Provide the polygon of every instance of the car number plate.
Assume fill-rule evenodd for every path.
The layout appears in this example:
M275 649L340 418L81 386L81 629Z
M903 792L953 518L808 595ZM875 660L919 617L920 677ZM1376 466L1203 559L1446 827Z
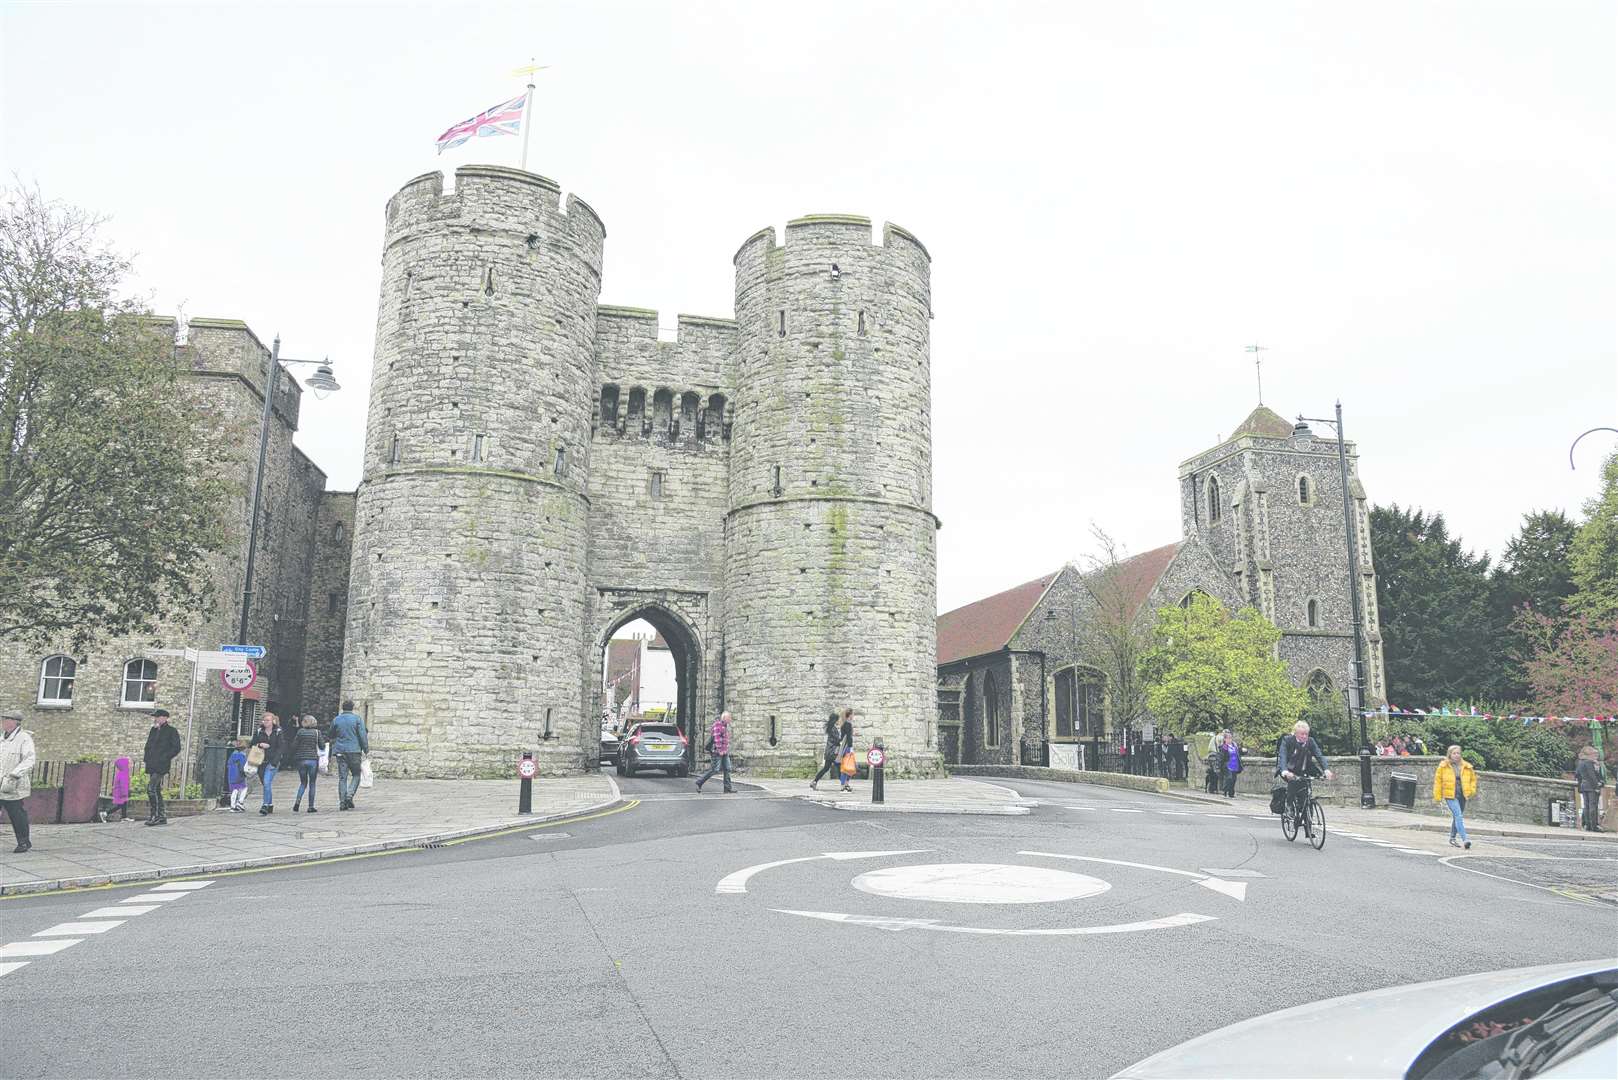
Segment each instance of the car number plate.
M675 748L670 744L665 744L648 744L647 749L651 751L669 751Z

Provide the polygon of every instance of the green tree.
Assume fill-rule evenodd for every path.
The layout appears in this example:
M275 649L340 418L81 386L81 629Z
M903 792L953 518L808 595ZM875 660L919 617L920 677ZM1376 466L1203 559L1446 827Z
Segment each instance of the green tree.
M1610 623L1618 618L1618 451L1606 458L1603 466L1601 492L1584 505L1585 521L1579 528L1571 548L1571 572L1575 590L1566 605L1571 613L1589 617L1600 623Z
M1087 568L1079 580L1095 604L1089 618L1083 619L1078 628L1081 655L1103 675L1107 689L1108 710L1114 731L1134 727L1147 709L1146 692L1140 674L1141 659L1151 644L1150 625L1142 616L1138 582L1126 552L1104 529L1092 522L1091 533L1097 549L1087 560Z
M46 200L36 189L15 187L0 193L0 538L0 636L85 651L98 637L148 631L166 615L200 609L212 593L207 557L223 545L220 511L233 488L221 481L219 430L185 393L168 336L154 332L141 306L118 295L131 265L99 242L97 217Z
M1537 647L1537 638L1525 633L1525 625L1517 621L1520 611L1527 609L1553 619L1561 617L1566 601L1575 590L1571 558L1573 543L1578 530L1577 524L1561 511L1540 511L1526 514L1518 534L1509 541L1491 579L1495 625L1505 629L1495 650L1497 669L1501 675L1497 690L1506 701L1520 702L1528 699L1529 688L1525 665Z
M1160 609L1152 634L1152 645L1141 661L1141 674L1146 687L1146 704L1155 716L1182 731L1232 728L1245 743L1268 748L1298 719L1307 702L1307 691L1293 684L1283 663L1274 656L1281 632L1253 608L1243 608L1232 617L1217 599L1195 593L1187 605Z
M1389 700L1411 707L1426 707L1453 698L1496 696L1505 677L1498 658L1503 628L1492 599L1488 556L1474 556L1449 536L1442 514L1429 515L1395 505L1371 509L1371 534L1377 570L1377 596L1384 650Z

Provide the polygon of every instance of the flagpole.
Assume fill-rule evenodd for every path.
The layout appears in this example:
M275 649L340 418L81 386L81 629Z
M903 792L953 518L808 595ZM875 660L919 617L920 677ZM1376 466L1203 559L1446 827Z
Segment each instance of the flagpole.
M521 159L521 169L527 171L529 140L532 123L532 101L534 89L533 76L530 72L525 95L524 114L522 123L523 131L523 145Z

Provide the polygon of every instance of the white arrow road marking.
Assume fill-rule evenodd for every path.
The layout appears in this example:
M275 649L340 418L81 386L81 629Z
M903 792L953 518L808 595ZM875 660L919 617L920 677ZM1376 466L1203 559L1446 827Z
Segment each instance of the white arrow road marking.
M856 915L846 913L773 909L778 912L846 924L862 925L894 931L919 930L952 933L1001 936L1075 936L1122 933L1183 926L1216 920L1212 917L1193 913L1184 913L1152 920L1130 923L1083 927L1016 929L978 927L943 924L937 920L896 918Z
M155 887L155 891L168 892L186 892L198 890L211 885L213 881L196 881L174 882L162 884Z
M0 963L0 976L3 976L28 965L29 961L16 961Z
M115 920L82 922L84 921L64 922L35 933L32 937L60 937L103 933L123 924L124 920Z
M1076 855L1028 851L1019 851L1018 855L1074 860L1124 866L1140 869L1157 871L1196 879L1198 884L1241 901L1245 900L1246 882L1233 882L1213 877L1208 877L1196 872L1134 862Z
M0 945L0 959L8 959L20 957L49 956L81 942L82 938L37 941L28 941L16 942Z
M159 909L161 905L146 905L126 904L103 907L81 915L80 919L111 918L121 919L127 916L131 916L145 914Z
M829 852L811 856L780 860L754 865L732 873L720 880L715 889L716 894L743 894L747 892L746 883L752 877L766 870L794 864L823 859L846 860L886 857L922 853L932 849L912 849L891 851Z

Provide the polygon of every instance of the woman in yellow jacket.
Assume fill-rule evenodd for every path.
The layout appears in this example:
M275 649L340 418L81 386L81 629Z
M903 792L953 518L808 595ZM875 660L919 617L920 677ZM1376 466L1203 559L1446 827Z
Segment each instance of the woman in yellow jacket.
M1466 832L1463 817L1466 800L1476 795L1477 787L1476 773L1471 763L1463 759L1459 745L1449 746L1446 760L1438 766L1435 772L1433 787L1433 801L1446 804L1452 815L1452 830L1449 841L1451 845L1468 849L1472 846Z

